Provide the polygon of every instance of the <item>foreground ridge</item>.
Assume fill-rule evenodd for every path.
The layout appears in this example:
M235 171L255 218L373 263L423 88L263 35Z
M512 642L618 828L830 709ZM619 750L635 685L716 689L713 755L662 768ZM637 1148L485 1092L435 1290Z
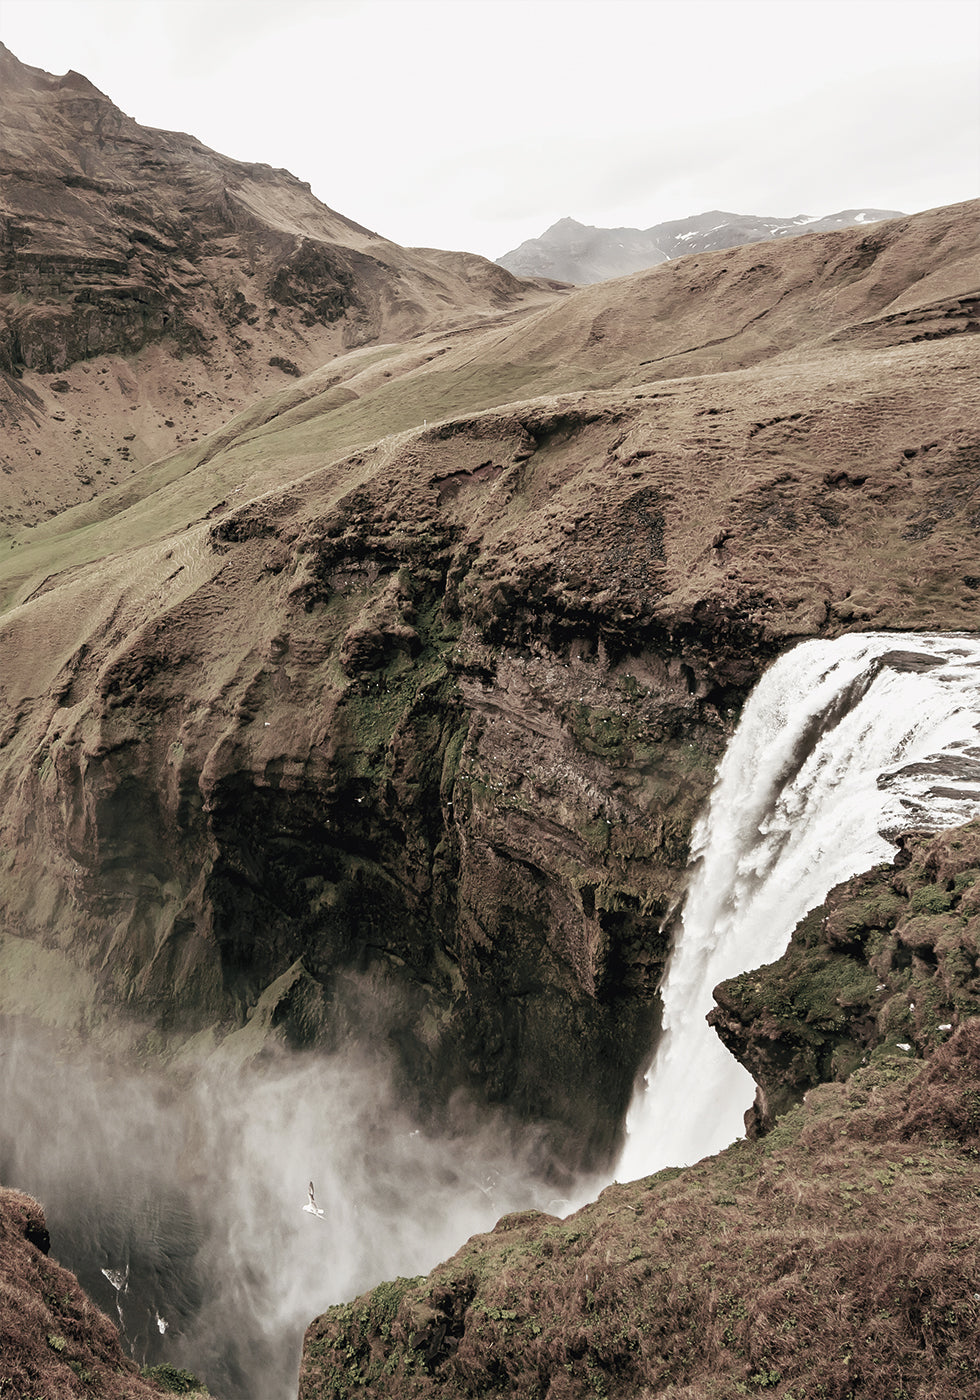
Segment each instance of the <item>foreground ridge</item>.
M726 1041L762 1072L770 1131L687 1169L668 1169L634 1183L611 1185L592 1203L565 1220L533 1211L510 1215L423 1279L398 1279L320 1317L306 1333L300 1400L342 1400L346 1397L511 1396L572 1400L582 1397L722 1397L760 1391L786 1397L980 1396L975 1340L979 1251L973 1220L980 1165L980 1031L974 896L980 871L980 824L908 844L902 870L890 866L847 883L803 923L782 962L720 988ZM755 998L749 1032L733 1023L729 1008L748 1009L746 983ZM776 1120L772 1107L792 1104L811 1085L804 1102ZM818 1082L844 1074L863 1057L865 1063L842 1082ZM930 976L928 949L940 953Z

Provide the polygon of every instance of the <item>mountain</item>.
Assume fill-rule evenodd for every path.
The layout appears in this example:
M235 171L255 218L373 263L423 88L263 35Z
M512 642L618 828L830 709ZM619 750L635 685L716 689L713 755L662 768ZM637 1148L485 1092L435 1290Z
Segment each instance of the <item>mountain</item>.
M21 63L0 44L0 528L37 521L131 476L138 468L217 426L237 408L346 350L411 338L422 330L459 324L541 300L542 293L475 255L403 249L321 204L290 172L227 159L187 135L142 128L78 73L55 77Z
M848 210L819 218L802 215L786 218L747 216L715 210L697 216L658 224L646 230L626 228L606 229L583 225L570 218L561 219L538 238L528 240L496 260L498 264L516 275L529 278L542 277L583 285L625 275L676 257L800 234L870 224L902 216L899 211L869 210Z
M792 639L854 627L971 627L975 618L973 513L977 410L976 205L888 223L682 258L631 278L579 290L528 313L336 358L120 486L15 537L1 558L4 734L0 757L0 831L11 862L1 892L6 924L84 961L101 988L174 1027L237 1022L265 996L282 1003L272 1022L305 1044L330 1041L335 979L352 962L393 984L405 1077L433 1109L454 1083L544 1121L566 1160L599 1161L612 1149L649 1036L667 937L662 927L683 885L691 824L744 697L768 659ZM578 1031L570 1045L554 1031L570 1016Z
M770 660L797 640L868 628L977 630L980 204L679 257L626 278L569 291L524 283L468 255L399 249L319 205L293 177L228 161L181 135L141 130L81 79L12 68L8 143L36 154L8 157L1 182L7 255L5 404L11 512L0 572L0 1015L193 1076L201 1064L291 1065L294 1052L384 1058L403 1108L368 1120L363 1157L384 1154L387 1115L407 1140L491 1122L495 1152L524 1132L527 1174L559 1194L582 1172L608 1170L659 1021L658 989L685 880L693 826L749 691ZM307 1395L351 1388L365 1347L407 1372L400 1339L441 1365L445 1338L500 1323L520 1362L473 1360L475 1393L526 1391L524 1364L555 1360L553 1394L597 1394L606 1376L593 1314L630 1341L634 1249L647 1306L700 1332L706 1315L686 1274L656 1297L647 1285L708 1220L714 1267L729 1268L728 1241L753 1191L764 1257L781 1214L765 1214L780 1168L762 1160L790 1143L779 1123L761 1147L684 1178L664 1255L643 1193L603 1197L574 1241L540 1218L501 1229L521 1268L558 1253L573 1331L545 1355L504 1294L506 1257L488 1259L485 1294L385 1286L370 1307L330 1318L309 1342ZM822 1229L827 1213L812 1150L840 1119L881 1112L874 1169L889 1177L936 1167L976 1046L968 1035L899 1103L892 1075L832 1087L787 1161ZM214 1157L171 1086L159 1096L177 1155L176 1213L201 1222L213 1274L233 1280L234 1339L269 1323L237 1291L253 1278L264 1307L283 1293L260 1235L235 1217L213 1177L254 1168ZM719 1022L782 1107L813 1078L845 1072L832 1047L813 1055L808 1007L828 992L825 965L808 944L793 966L793 984L728 991ZM912 863L945 882L935 908L908 885L908 909L861 896L866 920L909 920L895 964L926 984L945 955L968 983L974 975L953 864L931 849ZM99 431L109 445L125 412L148 425L184 395L183 443L69 492ZM716 1297L713 1338L732 1328L739 1385L776 1388L780 1367L741 1324L738 1279ZM925 1293L905 1294L901 1250L854 1284L873 1316L893 1308L923 1337ZM947 1299L934 1216L902 1243L960 1339L967 1297ZM106 1166L63 1128L68 1095L39 1093L43 1141L71 1139L74 1201ZM837 1172L860 1171L862 1222L872 1220L867 1164L845 1150ZM275 1216L283 1191L259 1178L256 1219ZM395 1155L388 1193L403 1213L415 1208ZM637 1229L606 1244L601 1231L611 1209ZM841 1353L827 1393L858 1388ZM921 1117L934 1084L950 1102L930 1126ZM338 1217L363 1211L337 1173ZM927 1333L938 1371L960 1351ZM812 1247L787 1234L779 1267ZM215 397L207 420L190 416L206 384ZM625 1288L596 1290L595 1260ZM230 316L235 288L256 311Z

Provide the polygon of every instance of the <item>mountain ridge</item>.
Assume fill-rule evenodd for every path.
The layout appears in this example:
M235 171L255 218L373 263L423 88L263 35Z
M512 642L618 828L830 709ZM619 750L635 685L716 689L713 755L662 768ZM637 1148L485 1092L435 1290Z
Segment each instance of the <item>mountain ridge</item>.
M548 296L475 255L405 250L324 205L291 173L224 157L189 135L141 127L78 74L57 78L25 65L0 45L0 423L6 436L0 451L0 527L31 523L131 476L138 468L208 431L254 398L351 348L405 339L440 325L461 324Z
M497 259L499 265L519 276L551 278L581 286L629 274L679 256L717 250L749 243L858 225L862 226L904 216L899 210L851 209L815 218L803 214L787 218L736 214L718 210L658 224L644 230L632 228L606 228L584 225L569 217L560 219L537 238L530 239Z

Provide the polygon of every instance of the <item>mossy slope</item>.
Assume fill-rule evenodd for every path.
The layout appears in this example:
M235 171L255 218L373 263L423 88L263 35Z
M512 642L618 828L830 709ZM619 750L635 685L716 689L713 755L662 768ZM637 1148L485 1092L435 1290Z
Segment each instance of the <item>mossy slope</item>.
M682 1400L721 1400L760 1392L787 1400L929 1400L980 1395L976 1338L980 1252L975 1231L975 1201L980 1172L980 1021L966 1023L923 1067L901 1056L886 1056L841 1084L821 1086L762 1140L743 1142L691 1168L607 1188L596 1202L564 1220L532 1213L504 1218L490 1235L476 1237L425 1279L397 1281L317 1319L306 1334L300 1400L505 1396L531 1400Z
M135 1363L123 1353L116 1327L86 1296L74 1276L48 1256L49 1241L43 1213L37 1203L21 1193L0 1187L0 1396L8 1400L80 1400L97 1395L102 1400L159 1400L165 1389L141 1377Z
M729 1049L750 1070L760 1086L751 1124L765 1129L809 1088L822 1081L841 1080L874 1053L928 1056L965 1020L980 1014L980 822L936 835L906 836L897 865L883 865L840 886L796 927L786 953L776 962L724 982L714 992L719 1005L708 1017Z

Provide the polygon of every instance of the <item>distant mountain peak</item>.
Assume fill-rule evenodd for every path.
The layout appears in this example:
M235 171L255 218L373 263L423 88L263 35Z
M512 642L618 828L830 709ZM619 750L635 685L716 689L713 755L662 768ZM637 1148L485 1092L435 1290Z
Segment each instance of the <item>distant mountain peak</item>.
M715 209L681 219L661 223L644 230L629 228L598 228L565 216L549 227L539 238L531 239L497 259L499 265L522 277L544 277L583 285L629 274L672 258L772 239L874 223L903 216L901 211L865 208L844 210L824 217L801 214L785 217L746 215Z

